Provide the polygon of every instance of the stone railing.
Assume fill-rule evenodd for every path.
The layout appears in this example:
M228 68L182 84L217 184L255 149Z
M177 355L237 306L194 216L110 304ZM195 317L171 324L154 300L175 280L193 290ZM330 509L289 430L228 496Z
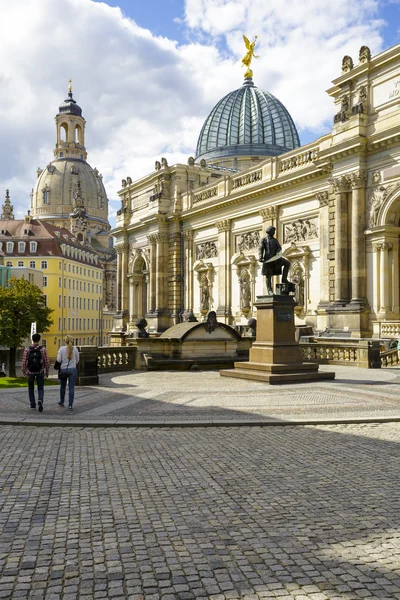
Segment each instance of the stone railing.
M235 177L232 180L232 191L235 191L237 189L260 182L262 179L262 170L258 168L258 170Z
M385 338L399 338L400 336L400 322L398 321L396 322L388 322L380 323L380 331L379 333L380 337Z
M77 386L96 385L99 383L98 374L126 371L132 371L135 367L135 362L137 349L133 347L104 347L82 346L78 348L80 356L80 360L78 366Z
M394 366L400 364L399 355L397 348L387 351L383 352L382 351L380 356L381 358L381 363L382 367L387 367Z
M308 150L303 151L296 154L287 158L279 159L279 165L278 169L279 173L283 173L302 166L309 164L318 159L319 151L319 147L315 147Z
M123 371L130 371L134 369L134 364L136 352L136 348L132 347L112 347L100 348L95 349L97 350L97 365L99 374Z
M300 346L303 353L303 361L316 362L320 364L341 365L353 366L367 368L381 368L380 347L380 341L366 341L362 340L356 341L349 339L335 340L329 341L325 339L320 341L316 338L312 338L307 341L301 341Z
M193 204L207 200L214 197L218 195L218 186L216 185L211 186L213 187L209 187L199 192L194 193L193 196Z

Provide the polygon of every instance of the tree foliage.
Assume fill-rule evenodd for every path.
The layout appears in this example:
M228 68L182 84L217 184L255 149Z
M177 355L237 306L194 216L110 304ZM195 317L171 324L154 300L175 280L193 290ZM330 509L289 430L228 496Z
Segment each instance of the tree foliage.
M47 332L53 322L50 316L53 310L47 307L45 303L45 299L41 290L36 284L29 282L22 278L11 277L6 287L0 287L0 345L8 347L14 350L22 345L31 332L31 323L36 321L37 327L37 332ZM10 354L10 375L16 366L11 364L15 355L15 351Z

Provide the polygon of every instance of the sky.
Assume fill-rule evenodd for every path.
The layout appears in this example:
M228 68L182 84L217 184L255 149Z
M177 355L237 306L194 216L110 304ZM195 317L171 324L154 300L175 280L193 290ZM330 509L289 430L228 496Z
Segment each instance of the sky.
M202 124L219 99L242 84L244 72L240 62L245 52L242 35L259 36L256 51L260 58L253 61L254 81L257 86L275 95L287 108L295 121L303 145L330 131L334 109L333 104L325 91L340 74L342 57L349 54L357 64L360 45L368 45L374 55L400 42L400 0L306 0L302 2L295 0L110 0L106 2L91 0L0 0L0 208L8 188L17 218L22 218L29 208L31 190L35 182L37 166L43 168L53 159L55 132L54 117L68 92L68 80L72 77L74 97L82 108L87 123L85 143L90 165L102 172L109 200L111 224L120 205L117 193L124 178L138 179L153 170L155 161L165 156L170 164L187 161L194 153Z

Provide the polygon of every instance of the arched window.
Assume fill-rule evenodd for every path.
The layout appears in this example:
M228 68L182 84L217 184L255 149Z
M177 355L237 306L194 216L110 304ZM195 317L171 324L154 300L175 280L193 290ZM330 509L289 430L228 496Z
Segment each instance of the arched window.
M59 132L59 137L61 142L66 142L68 138L68 127L67 123L64 123L60 125Z
M82 144L82 130L80 126L81 125L76 125L75 130L75 142L81 144Z

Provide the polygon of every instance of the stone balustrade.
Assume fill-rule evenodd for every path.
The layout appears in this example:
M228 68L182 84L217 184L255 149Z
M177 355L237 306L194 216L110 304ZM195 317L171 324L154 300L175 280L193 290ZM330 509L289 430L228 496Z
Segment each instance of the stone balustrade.
M100 374L134 370L137 350L135 347L104 347L82 346L78 348L80 355L80 360L78 366L77 386L96 385L99 383L98 376Z
M320 341L318 338L307 338L307 341L300 340L300 348L302 349L304 361L316 362L320 364L341 365L345 365L366 368L381 368L380 346L380 342L376 341L344 339L329 341L325 339Z
M400 321L395 321L397 322L388 322L380 323L380 337L385 338L400 338Z
M389 367L394 366L400 364L399 355L397 348L384 352L381 353L381 363L382 367Z
M296 154L287 158L279 159L278 168L279 173L284 173L291 170L295 169L313 162L318 159L319 153L319 147L315 147L308 150L303 151Z
M262 181L262 169L257 169L257 170L232 178L232 191L235 191L237 189L257 183Z

